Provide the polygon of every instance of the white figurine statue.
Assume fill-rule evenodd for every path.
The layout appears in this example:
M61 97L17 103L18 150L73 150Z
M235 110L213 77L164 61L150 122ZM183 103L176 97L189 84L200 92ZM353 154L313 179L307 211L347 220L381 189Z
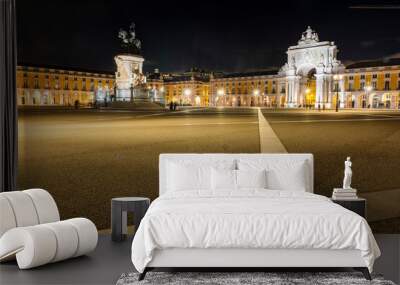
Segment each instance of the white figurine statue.
M343 189L352 189L351 185L352 175L352 163L349 156L348 158L347 156L347 160L345 162L344 178L343 183Z

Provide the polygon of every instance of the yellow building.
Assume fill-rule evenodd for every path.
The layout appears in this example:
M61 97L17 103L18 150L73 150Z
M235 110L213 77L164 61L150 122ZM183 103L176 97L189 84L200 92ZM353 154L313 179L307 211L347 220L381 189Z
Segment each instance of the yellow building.
M180 105L185 106L200 106L204 107L210 105L209 98L209 91L210 85L209 81L210 75L207 73L194 70L189 71L189 72L173 74L161 74L157 71L147 77L147 87L159 94L161 93L164 97L167 105L172 102L175 102Z
M222 76L211 78L210 85L211 106L258 106L296 108L321 108L325 109L354 108L375 108L400 109L400 58L394 58L385 60L357 62L346 66L337 58L338 50L333 41L320 41L318 34L308 26L295 45L289 47L287 51L287 62L278 70L273 71L226 74Z
M262 71L242 73L235 73L212 77L210 81L210 91L212 95L214 106L255 106L282 107L285 103L285 83L280 76L277 75L277 70L265 70L267 71Z
M344 79L344 92L333 83L329 92L332 101L331 108L335 108L336 104L336 97L339 97L341 108L368 108L375 109L379 108L392 109L400 109L400 59L394 59L386 61L366 61L349 64L341 75ZM287 84L286 77L282 76L276 71L240 73L227 74L217 78L211 78L210 83L210 92L213 106L262 106L275 108L278 107L286 107L287 95ZM304 98L297 107L302 108L315 107L315 99L316 88L315 79L312 75L305 84L306 88Z
M114 93L114 73L99 72L62 68L32 67L34 66L17 66L17 100L19 106L32 106L36 105L41 106L50 105L69 106L73 106L77 104L85 106L92 106L95 102L95 98L103 97L105 96L110 98Z
M346 67L345 76L345 100L347 108L375 108L400 109L400 58L383 61L365 61L352 64Z

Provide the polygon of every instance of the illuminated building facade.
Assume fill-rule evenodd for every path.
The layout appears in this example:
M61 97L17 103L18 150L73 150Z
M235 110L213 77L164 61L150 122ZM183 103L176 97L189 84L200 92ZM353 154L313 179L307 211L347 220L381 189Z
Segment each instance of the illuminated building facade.
M115 78L113 73L68 69L64 68L21 66L17 66L17 100L19 106L73 106L78 104L82 106L91 106L95 104L96 98L111 98L114 93L114 86Z
M204 107L210 105L209 97L210 79L210 74L205 72L193 69L187 72L174 74L162 74L157 70L152 74L147 77L147 82L148 88L154 92L156 96L164 95L166 105L172 102L185 106L200 106Z
M166 103L175 102L180 105L203 106L260 106L274 108L319 108L328 109L343 108L400 109L400 57L386 60L357 62L345 66L337 59L338 49L334 42L320 41L317 33L308 26L296 45L289 47L287 51L287 62L279 69L237 73L211 73L196 69L181 73L161 73L157 70L146 77L142 74L143 57L135 56L133 61L126 59L126 55L117 56L116 61L118 69L115 75L111 73L69 69L21 66L17 67L17 93L19 105L51 105L72 106L77 104L89 106L114 100L131 101L132 93L132 87L139 86L144 93L149 94L152 101Z
M400 109L400 58L377 61L363 61L344 66L337 58L338 50L334 42L320 41L317 33L308 27L299 40L297 45L289 47L287 54L287 63L279 70L228 74L210 79L210 90L211 104L215 106L259 106L289 108L322 108L326 109L343 108L375 108Z

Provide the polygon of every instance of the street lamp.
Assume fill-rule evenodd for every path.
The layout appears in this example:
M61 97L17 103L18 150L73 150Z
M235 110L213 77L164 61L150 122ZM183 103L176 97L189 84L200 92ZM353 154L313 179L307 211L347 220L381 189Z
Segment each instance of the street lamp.
M370 85L368 85L364 87L364 89L366 93L367 97L366 95L366 100L369 100L369 97L370 93L373 89L374 88Z
M225 92L226 91L222 88L221 88L217 90L217 94L216 103L218 100L218 98L224 96ZM225 100L221 103L224 105L225 105Z
M369 92L373 90L373 87L369 85L365 87L364 86L364 90L368 92Z
M260 93L259 89L254 89L253 91L253 95L256 97L258 97ZM253 98L255 99L250 102L253 103L252 107L253 105L254 107L254 101L259 101L258 100L258 99ZM258 105L259 103L260 102L255 102L255 105Z
M185 97L184 99L186 102L187 103L191 104L191 101L189 97L192 93L192 90L189 88L185 88L183 91L183 93ZM185 104L183 103L185 102L181 102L181 105Z
M305 92L306 94L305 100L306 110L308 106L312 104L310 104L309 93L311 92L310 88L306 88Z
M336 110L334 111L338 112L339 106L339 81L343 79L343 75L335 74L333 77L334 81L335 81L336 97Z

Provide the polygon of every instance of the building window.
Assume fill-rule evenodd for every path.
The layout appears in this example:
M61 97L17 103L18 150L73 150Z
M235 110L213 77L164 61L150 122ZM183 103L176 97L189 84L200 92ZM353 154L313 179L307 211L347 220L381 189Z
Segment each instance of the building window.
M86 78L83 78L82 81L82 90L85 91L86 91Z
M26 78L24 78L23 83L23 88L28 88L28 79Z
M353 83L349 83L349 91L353 91Z
M385 73L385 78L390 78L390 73Z
M399 80L397 85L397 89L400 90L400 80Z
M354 76L349 76L349 80L354 80Z
M364 90L365 84L365 82L361 82L360 85L360 90Z
M373 74L372 77L374 79L378 78L377 77L377 74Z
M34 80L34 87L35 89L39 89L39 81L36 77Z
M69 89L68 78L69 77L65 77L64 80L64 89L67 90Z
M377 82L375 81L373 81L372 84L374 90L378 89L377 88Z
M361 76L361 80L365 80L365 74L362 74Z
M390 82L389 81L385 81L384 90L389 90L390 88Z

